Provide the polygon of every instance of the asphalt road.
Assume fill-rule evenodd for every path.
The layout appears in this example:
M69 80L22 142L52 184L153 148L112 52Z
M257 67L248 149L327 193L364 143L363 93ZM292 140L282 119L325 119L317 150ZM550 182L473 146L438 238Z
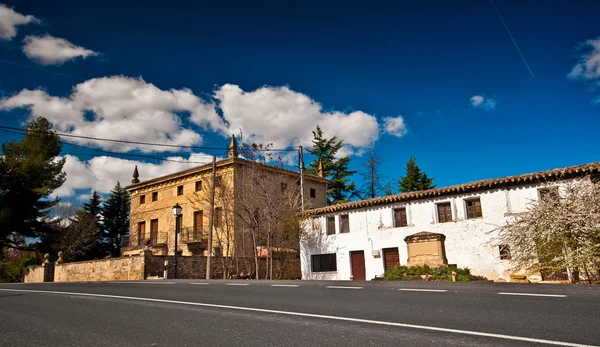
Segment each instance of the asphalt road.
M363 282L321 282L299 281L266 282L248 281L197 281L13 284L0 285L0 346L270 346L481 346L600 345L600 286L491 283Z

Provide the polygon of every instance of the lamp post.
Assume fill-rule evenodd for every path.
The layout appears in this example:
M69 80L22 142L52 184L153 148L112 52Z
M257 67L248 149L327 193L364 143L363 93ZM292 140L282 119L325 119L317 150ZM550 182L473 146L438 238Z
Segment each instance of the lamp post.
M173 272L174 270L173 278L176 279L177 277L177 268L178 248L178 233L180 228L179 221L179 217L181 216L182 210L181 206L178 205L180 204L176 204L172 209L175 217L175 250L173 266Z

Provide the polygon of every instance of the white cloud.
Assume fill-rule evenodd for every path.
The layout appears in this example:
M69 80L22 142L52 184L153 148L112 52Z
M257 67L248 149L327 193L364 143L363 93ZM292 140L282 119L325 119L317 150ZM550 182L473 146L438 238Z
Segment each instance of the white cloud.
M224 123L220 124L222 134L243 132L245 142L272 143L276 148L302 145L307 146L312 145L312 132L318 124L323 129L325 136L330 137L336 135L352 148L358 148L368 146L371 140L376 141L378 137L378 130L379 126L376 117L361 111L347 113L339 111L324 111L321 105L306 95L292 90L287 87L273 87L265 86L252 91L244 91L238 85L226 84L215 91L214 97L223 116ZM192 121L198 122L197 118L192 117Z
M578 62L567 76L570 79L574 81L580 81L587 82L592 84L592 89L595 90L600 84L600 37L585 41L580 47L580 51L584 51L580 56ZM600 104L600 94L592 100L592 104Z
M11 40L17 33L17 26L26 24L31 23L40 23L39 19L38 19L31 15L23 15L17 12L12 9L1 3L0 4L0 39L5 40Z
M488 111L496 108L497 102L495 99L486 97L479 95L475 95L470 98L471 105L473 108L477 108L482 109Z
M248 93L236 85L226 84L216 90L211 100L203 100L188 89L178 89L162 90L144 80L119 76L92 79L76 85L69 96L64 97L52 96L42 89L30 90L25 89L15 95L0 100L0 109L28 108L32 117L43 116L50 120L57 130L77 135L186 146L201 144L202 138L182 117L189 117L190 121L205 130L211 130L227 137L242 130L245 142L272 143L275 148L304 145L311 146L313 137L312 132L319 124L327 137L336 135L348 145L345 152L352 153L378 139L379 125L376 117L361 111L347 112L323 110L321 105L306 95L292 90L287 87L262 87ZM132 151L134 147L105 142L100 143L79 139L74 141L81 144L95 144L103 148L123 152ZM145 152L173 150L165 147L142 148Z
M0 100L0 109L29 108L31 118L45 116L54 126L56 130L71 133L75 135L183 146L199 145L202 141L202 137L192 129L183 127L181 118L176 112L188 112L194 114L206 110L206 104L188 89L172 90L162 90L153 85L142 80L120 76L90 79L75 86L68 97L55 97L40 89L32 90L25 89L15 95ZM93 144L106 149L122 152L126 152L136 149L132 146L122 145L117 143L90 141L83 139L68 139L79 144ZM140 148L145 152L174 150L166 147ZM206 123L219 125L219 119L208 119Z
M173 173L196 166L210 163L212 160L212 156L199 153L193 153L189 158L175 157L169 158L178 162L165 161L159 164L146 163L134 160L130 160L104 156L95 157L87 161L83 161L77 157L72 155L65 155L66 160L63 169L67 175L65 183L51 195L57 197L73 196L77 190L96 191L101 194L108 194L114 187L118 181L124 186L131 184L132 175L135 165L137 165L141 181ZM81 196L88 197L88 193Z
M383 126L385 132L389 134L394 136L401 137L407 133L407 129L402 116L394 117L383 118L384 123Z
M78 46L62 38L58 38L47 34L43 36L26 36L24 40L23 52L25 53L27 57L43 65L60 65L68 61L79 57L84 58L98 55L98 53L80 46Z

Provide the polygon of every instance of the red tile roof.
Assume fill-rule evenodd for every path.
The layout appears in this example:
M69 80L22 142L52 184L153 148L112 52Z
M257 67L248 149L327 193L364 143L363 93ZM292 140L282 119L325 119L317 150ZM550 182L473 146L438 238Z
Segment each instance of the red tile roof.
M491 189L509 186L553 181L557 180L596 174L600 174L600 162L587 164L532 173L477 181L463 184L440 188L411 192L388 196L333 205L310 210L304 212L305 215L318 215L354 209L388 204L405 201L471 192Z

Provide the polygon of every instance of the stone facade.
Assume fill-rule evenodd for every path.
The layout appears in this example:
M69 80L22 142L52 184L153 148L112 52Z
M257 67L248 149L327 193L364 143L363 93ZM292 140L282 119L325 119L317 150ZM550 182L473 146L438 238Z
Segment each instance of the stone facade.
M144 249L150 249L156 255L173 255L175 247L175 233L176 219L172 210L176 204L182 208L178 246L180 254L184 256L198 256L207 255L210 208L210 199L212 184L212 165L208 164L173 174L140 182L139 173L136 167L132 184L126 188L131 194L130 230L128 243L122 250L123 255L135 254ZM257 169L266 181L280 189L298 189L299 173L294 171L248 161L236 157L237 152L230 150L230 157L216 162L215 207L215 217L212 242L213 255L233 256L237 250L244 254L252 254L251 241L248 236L240 232L241 223L235 212L238 206L241 194L248 194L244 188L244 176L251 170ZM313 208L325 206L328 180L318 176L304 174L304 195L307 206ZM242 244L246 249L242 251Z

